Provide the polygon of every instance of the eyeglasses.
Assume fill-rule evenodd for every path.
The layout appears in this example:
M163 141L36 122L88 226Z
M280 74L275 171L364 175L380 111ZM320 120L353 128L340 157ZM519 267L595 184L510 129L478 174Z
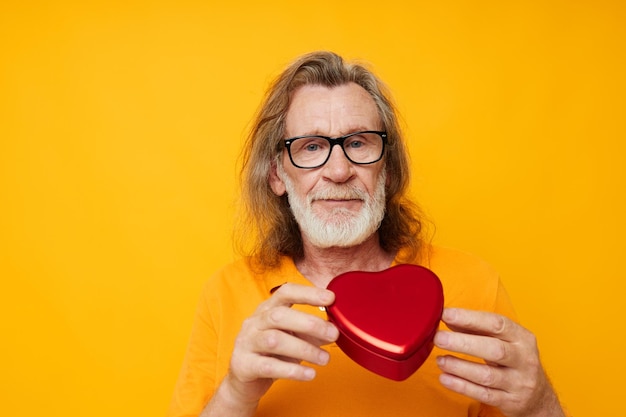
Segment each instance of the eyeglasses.
M320 167L327 162L335 145L340 145L347 159L353 163L362 165L375 163L382 158L387 137L387 133L380 131L360 131L336 138L316 135L299 136L283 140L291 161L295 167L306 169L311 169Z

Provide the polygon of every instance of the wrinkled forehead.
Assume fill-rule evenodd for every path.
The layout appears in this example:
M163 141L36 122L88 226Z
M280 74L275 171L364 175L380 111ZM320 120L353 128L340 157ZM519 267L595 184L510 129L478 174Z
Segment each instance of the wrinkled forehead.
M285 117L285 135L289 137L313 134L329 136L339 136L359 130L377 130L382 127L379 111L373 98L365 89L354 83L349 83L334 87L328 87L320 85L304 85L295 90L292 94L289 107Z

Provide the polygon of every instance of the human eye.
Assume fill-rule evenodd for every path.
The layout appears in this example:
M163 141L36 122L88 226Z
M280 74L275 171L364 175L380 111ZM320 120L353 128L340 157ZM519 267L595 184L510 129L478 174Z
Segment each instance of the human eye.
M365 144L363 141L356 139L358 140L351 140L348 144L349 147L353 149L357 149L362 147L366 145Z
M314 152L318 150L319 150L320 146L319 143L312 142L314 143L307 143L305 147L303 149L310 152Z
M327 141L322 138L316 137L305 137L297 140L296 143L296 151L304 153L316 153L320 152L325 151L328 146Z
M371 140L364 134L356 134L356 135L349 137L344 146L347 148L353 149L355 150L364 148L371 144Z

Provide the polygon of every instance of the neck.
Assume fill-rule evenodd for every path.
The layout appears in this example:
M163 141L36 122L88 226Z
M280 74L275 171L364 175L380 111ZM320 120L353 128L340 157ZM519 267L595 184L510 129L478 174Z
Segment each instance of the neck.
M378 235L374 234L364 242L356 246L344 248L340 247L324 248L316 248L304 239L304 257L295 262L297 268L314 286L325 288L332 279L339 274L351 271L380 271L390 267L396 254L385 252L378 242Z

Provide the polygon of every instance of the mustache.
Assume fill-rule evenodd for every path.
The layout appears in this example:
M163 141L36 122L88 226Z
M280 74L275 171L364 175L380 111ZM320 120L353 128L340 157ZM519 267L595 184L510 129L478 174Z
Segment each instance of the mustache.
M367 200L368 196L366 192L356 187L348 185L339 186L333 185L322 188L324 189L315 190L307 196L309 202L312 202L316 200Z

